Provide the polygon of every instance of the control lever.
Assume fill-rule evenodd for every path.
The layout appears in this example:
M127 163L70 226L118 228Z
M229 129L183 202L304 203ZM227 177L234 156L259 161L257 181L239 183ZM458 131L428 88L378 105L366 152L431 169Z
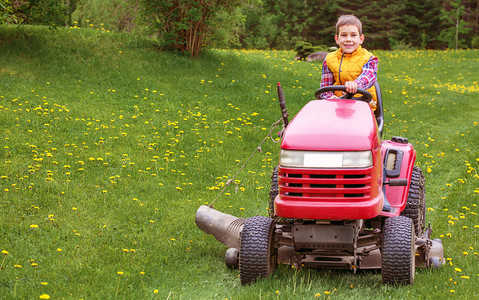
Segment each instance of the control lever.
M388 181L383 183L392 186L407 186L408 184L408 183L407 179L391 179Z

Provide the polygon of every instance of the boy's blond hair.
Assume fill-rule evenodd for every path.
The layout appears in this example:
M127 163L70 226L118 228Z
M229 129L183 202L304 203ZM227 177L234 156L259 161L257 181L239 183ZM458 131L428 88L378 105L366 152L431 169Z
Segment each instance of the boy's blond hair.
M341 26L348 25L353 25L357 27L360 35L362 34L362 24L360 20L356 16L352 15L343 15L339 17L337 22L336 25L336 35L340 34L339 33L339 29Z

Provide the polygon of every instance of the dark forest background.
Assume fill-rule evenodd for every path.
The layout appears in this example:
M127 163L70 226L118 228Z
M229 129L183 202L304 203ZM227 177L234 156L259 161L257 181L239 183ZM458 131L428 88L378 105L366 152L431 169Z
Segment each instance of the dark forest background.
M479 48L479 0L374 0L370 1L348 0L250 0L246 1L232 0L54 0L0 0L0 23L21 24L44 24L54 28L60 26L76 26L98 28L108 31L120 31L154 38L161 47L175 49L196 55L203 47L232 48L281 49L293 49L298 42L306 41L314 45L328 47L334 45L335 22L340 14L355 14L361 19L366 37L365 47L372 49L415 49Z

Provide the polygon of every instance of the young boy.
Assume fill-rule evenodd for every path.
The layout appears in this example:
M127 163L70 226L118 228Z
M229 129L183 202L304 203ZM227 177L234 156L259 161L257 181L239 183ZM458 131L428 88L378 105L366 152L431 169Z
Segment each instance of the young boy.
M337 21L335 39L339 49L327 55L323 63L322 72L322 77L320 87L324 87L333 85L345 85L348 93L355 93L358 88L366 90L372 94L373 98L370 103L370 108L375 111L377 99L375 89L373 86L377 79L377 71L378 59L365 49L361 47L365 37L362 33L362 23L355 15L341 15ZM333 92L327 92L319 96L323 99L334 97ZM341 96L343 92L337 91L335 96Z

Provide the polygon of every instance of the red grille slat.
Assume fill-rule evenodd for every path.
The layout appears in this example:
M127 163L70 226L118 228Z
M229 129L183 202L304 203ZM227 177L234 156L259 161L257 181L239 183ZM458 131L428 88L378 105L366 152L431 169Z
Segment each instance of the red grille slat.
M281 186L282 191L281 192L282 194L286 192L298 193L321 194L353 194L368 193L371 191L371 187L353 188L319 188L299 187L295 187Z
M280 171L284 173L297 174L328 175L346 175L367 174L371 174L371 173L373 169L372 167L365 169L300 169L286 168L280 167Z
M314 184L368 184L371 180L371 176L367 176L363 178L333 178L329 179L325 178L297 178L280 176L279 179L280 184L283 183L291 183Z
M307 197L300 197L300 200L314 202L357 202L370 200L370 196L356 197L313 197L309 196ZM299 198L295 196L290 196L282 195L282 199L288 201L286 200L291 200L295 201Z

